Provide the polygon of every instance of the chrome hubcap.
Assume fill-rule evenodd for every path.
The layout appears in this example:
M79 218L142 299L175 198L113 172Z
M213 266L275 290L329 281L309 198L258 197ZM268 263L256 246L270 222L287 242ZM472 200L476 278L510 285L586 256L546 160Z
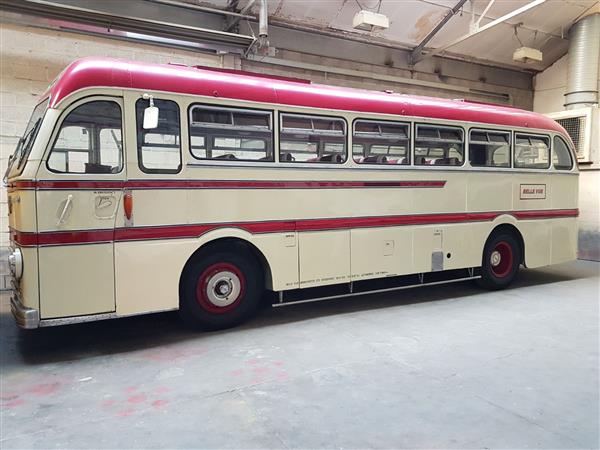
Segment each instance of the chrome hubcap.
M222 271L211 276L208 280L206 287L206 293L209 301L216 306L221 307L225 307L230 305L236 301L241 291L241 282L237 275L229 271Z
M501 256L500 252L496 250L497 251L493 251L490 258L491 265L494 266L494 267L499 265L501 261Z

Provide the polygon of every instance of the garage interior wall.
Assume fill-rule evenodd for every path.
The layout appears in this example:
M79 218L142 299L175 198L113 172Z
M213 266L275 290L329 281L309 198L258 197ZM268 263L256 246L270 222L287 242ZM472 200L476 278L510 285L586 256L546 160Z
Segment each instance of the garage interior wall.
M598 200L600 196L600 161L596 160L589 166L580 165L579 202L579 242L578 257L582 259L600 261L600 204ZM565 55L546 70L536 75L534 79L534 112L546 114L564 111L565 94L567 83L568 55ZM600 126L596 126L597 132L600 132ZM591 154L599 155L598 151ZM600 75L598 82L600 87Z

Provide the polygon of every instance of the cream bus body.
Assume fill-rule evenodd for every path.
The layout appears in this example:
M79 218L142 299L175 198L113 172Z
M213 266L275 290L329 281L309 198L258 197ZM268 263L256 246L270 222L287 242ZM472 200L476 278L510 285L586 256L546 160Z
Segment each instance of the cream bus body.
M560 131L425 117L321 108L211 96L189 95L165 90L109 87L87 87L73 91L46 110L21 173L14 164L8 180L12 245L20 250L20 273L15 274L14 314L19 324L26 328L179 309L182 275L195 254L217 243L243 242L259 263L265 289L277 292L342 284L350 286L360 281L445 270L481 267L484 246L496 229L509 230L520 242L524 266L535 268L576 258L578 177L576 165L560 171L549 161L547 169L515 168L513 156L507 168L473 167L468 163L470 130L509 132L512 156L517 133L546 136L553 152L555 138L570 142ZM115 173L57 173L47 164L62 123L77 107L93 101L111 101L121 109L123 164ZM190 150L190 112L194 105L266 111L271 119L274 161L198 160ZM282 114L333 117L345 123L344 139L347 156L342 164L280 161L280 137ZM141 168L137 134L140 118L135 106L149 98L174 103L179 111L181 169L173 173L149 173ZM353 125L356 121L399 122L408 125L411 165L362 164L353 159ZM454 166L414 165L416 124L457 127L465 132L463 164Z

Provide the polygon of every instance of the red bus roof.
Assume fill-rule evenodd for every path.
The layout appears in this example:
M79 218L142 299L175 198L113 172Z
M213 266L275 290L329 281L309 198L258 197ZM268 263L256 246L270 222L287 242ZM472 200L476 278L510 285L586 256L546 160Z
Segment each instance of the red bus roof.
M107 58L82 58L71 63L57 79L50 89L50 106L54 107L69 94L82 89L96 87L134 88L141 90L165 91L183 94L210 96L222 98L337 110L401 115L493 124L502 126L535 128L556 131L568 136L562 127L555 121L540 114L514 108L471 102L372 91L315 84L277 77L266 77L234 71L226 71L167 64L161 65Z

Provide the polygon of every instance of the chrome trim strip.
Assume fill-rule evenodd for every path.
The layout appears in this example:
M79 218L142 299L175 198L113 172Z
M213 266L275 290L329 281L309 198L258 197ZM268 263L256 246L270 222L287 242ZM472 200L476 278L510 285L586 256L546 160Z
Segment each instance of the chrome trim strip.
M49 319L42 319L39 323L39 327L44 327L64 325L68 325L112 319L130 317L148 314L174 311L179 308L171 308L169 309L154 311L147 311L124 315L119 315L115 312L68 317Z
M284 301L279 303L273 304L273 307L279 307L307 303L339 298L352 297L360 295L365 295L408 289L424 286L429 286L452 283L478 279L482 276L473 276L471 277L467 277L450 280L440 281L428 283L420 283L412 285L373 290L369 291L348 293L340 295L336 295L296 301L286 302Z
M40 327L54 326L96 321L110 319L117 317L116 313L108 313L104 314L100 314L79 316L69 317L64 318L46 319L41 320L39 324Z

